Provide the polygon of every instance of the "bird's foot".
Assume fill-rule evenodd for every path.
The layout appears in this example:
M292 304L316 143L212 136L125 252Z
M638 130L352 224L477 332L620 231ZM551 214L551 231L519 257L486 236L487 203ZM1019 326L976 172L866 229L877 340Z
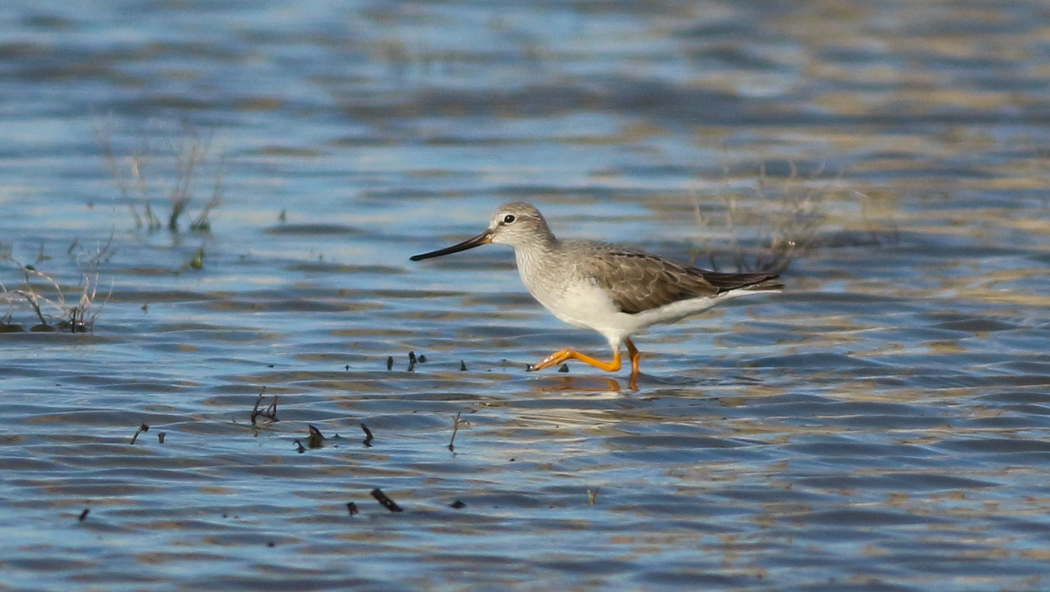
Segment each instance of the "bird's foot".
M563 349L548 356L536 364L529 367L528 371L535 371L558 365L570 360L575 360L583 362L605 371L615 371L619 370L621 366L619 352L615 352L613 360L609 362L600 361L570 349Z

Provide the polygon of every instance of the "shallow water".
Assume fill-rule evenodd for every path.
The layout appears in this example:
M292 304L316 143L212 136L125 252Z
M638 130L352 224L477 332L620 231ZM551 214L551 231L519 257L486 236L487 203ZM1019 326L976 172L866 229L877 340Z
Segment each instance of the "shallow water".
M447 590L1040 590L1050 575L1050 281L1047 276L1050 11L1044 2L694 3L339 3L320 0L295 3L9 2L0 7L0 213L6 333L0 333L0 589ZM770 238L812 239L785 271L786 293L739 300L636 340L644 355L640 388L583 366L532 374L524 366L563 346L607 356L602 337L561 324L532 301L517 279L509 249L494 246L415 265L406 258L477 234L497 203L523 198L538 204L561 236L623 240L682 261L733 269L736 257L761 258ZM135 153L152 205L164 218L179 166L193 146L211 150L189 176L198 197L176 232L137 228L129 204L145 215L134 178L123 197L103 155L108 144L125 179ZM53 278L70 306L87 280L95 286L92 332L35 331L19 263ZM188 230L219 175L224 193L207 232ZM277 423L250 416L261 392L264 411L277 397ZM369 495L378 487L405 510L391 513ZM30 289L55 302L55 286L36 276ZM322 447L308 448L310 424L327 436ZM45 304L42 312L53 325L62 313Z

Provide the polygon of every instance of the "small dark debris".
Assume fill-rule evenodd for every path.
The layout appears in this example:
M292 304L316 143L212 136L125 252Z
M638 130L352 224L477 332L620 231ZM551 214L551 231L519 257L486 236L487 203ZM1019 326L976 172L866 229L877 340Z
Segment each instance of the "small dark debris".
M161 432L157 434L158 438L158 443L163 444L165 440L166 432Z
M374 439L372 433L367 426L363 423L359 424L367 437L363 440L363 445L366 447L371 447L371 443Z
M275 547L275 542L273 541L269 541L267 544L268 547L271 548Z
M297 447L297 452L301 454L305 452L307 450L306 449L298 439L294 439L294 443Z
M461 372L466 372L467 370L467 368L464 361L461 360L461 364L460 369Z
M276 394L272 403L265 411L260 409L259 407L263 400L263 396L266 388L265 385L260 392L250 417L252 425L256 425L257 418L262 417L267 419L272 422L280 421L277 418L277 406L279 397Z
M131 439L130 444L135 444L137 439L140 434L149 430L149 426L143 422L140 426Z
M83 510L79 516L78 521L82 522L83 521L84 521L90 512L90 508L87 508Z
M460 418L461 412L457 412L457 415L453 419L453 430L449 445L448 446L449 451L454 453L454 442L456 435L458 431L458 426L460 422Z
M559 367L558 372L563 373L567 373L569 372L569 368L567 364L563 364Z
M388 356L387 361L387 369L389 372L392 368L394 363L394 360L392 356Z
M531 364L526 364L525 367L526 372L530 372L534 371L534 366Z
M345 366L345 371L349 371L349 364L348 364L346 365Z
M370 493L379 503L392 512L399 512L403 511L399 505L391 499L379 488L376 488Z
M509 462L515 462L516 459L515 458L511 458L510 457Z
M428 362L426 356L421 354L418 358L418 362L421 364Z
M354 502L348 502L346 505L350 516L353 516L359 513L359 509Z
M275 366L274 364L270 364L269 363L268 368L274 368Z
M309 448L319 448L323 446L325 438L318 428L312 425L308 425L309 432L308 443Z
M467 506L466 505L465 503L459 500L457 500L450 504L450 508L457 509L461 509Z
M410 351L408 355L409 360L410 364L415 364L417 361L416 355L415 355L414 351Z

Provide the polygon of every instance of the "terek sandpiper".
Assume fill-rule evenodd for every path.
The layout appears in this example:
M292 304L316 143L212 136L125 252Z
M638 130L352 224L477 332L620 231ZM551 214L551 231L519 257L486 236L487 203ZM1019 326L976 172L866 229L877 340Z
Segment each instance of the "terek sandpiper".
M784 287L776 281L777 275L768 273L721 273L685 266L646 252L615 244L592 241L556 239L539 210L529 203L515 202L501 205L493 215L487 229L476 237L446 248L410 257L415 261L451 254L490 243L507 244L514 248L518 271L525 286L535 299L558 318L572 325L597 331L608 339L614 358L609 362L600 361L571 349L556 351L528 369L539 370L574 359L606 371L621 369L620 346L625 343L630 356L632 389L639 373L640 354L629 337L657 324L671 323L704 311L726 300L749 294L779 292Z

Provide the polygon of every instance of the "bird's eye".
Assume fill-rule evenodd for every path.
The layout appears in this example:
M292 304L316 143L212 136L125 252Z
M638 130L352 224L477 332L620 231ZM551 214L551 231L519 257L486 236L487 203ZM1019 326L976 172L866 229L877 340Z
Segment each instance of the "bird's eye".
M510 224L514 222L516 218L513 214L509 214L504 217L503 222L505 224Z

